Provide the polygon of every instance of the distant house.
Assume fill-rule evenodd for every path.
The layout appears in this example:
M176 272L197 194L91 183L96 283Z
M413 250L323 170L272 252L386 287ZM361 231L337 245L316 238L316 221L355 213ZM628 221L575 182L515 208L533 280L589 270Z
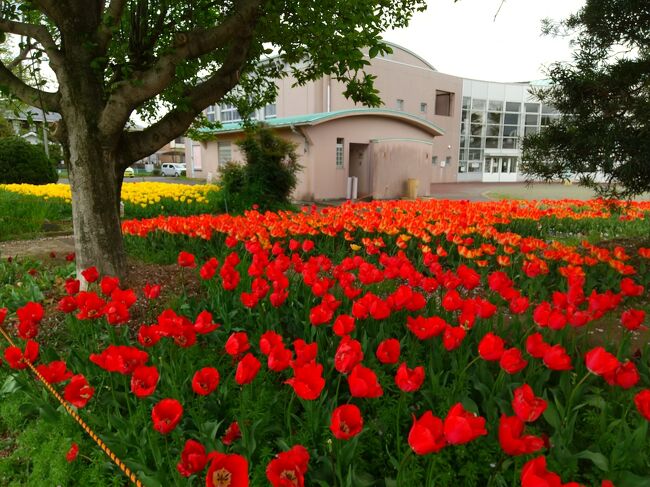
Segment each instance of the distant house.
M36 129L38 125L43 123L43 113L40 108L32 107L27 107L17 113L7 110L4 114L4 118L9 121L12 125L16 134L19 135L22 133L27 132L37 133ZM53 123L61 120L61 114L54 112L45 112L45 120L49 123Z

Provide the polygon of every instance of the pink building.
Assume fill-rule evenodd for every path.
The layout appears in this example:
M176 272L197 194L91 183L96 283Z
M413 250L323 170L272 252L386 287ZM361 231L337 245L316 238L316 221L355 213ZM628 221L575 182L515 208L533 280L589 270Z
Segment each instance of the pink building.
M371 109L358 105L343 96L344 85L326 77L302 86L293 86L294 80L290 78L279 80L277 101L256 113L256 118L276 128L279 134L297 144L302 170L294 197L298 200L321 200L347 198L349 178L356 178L358 197L397 198L405 195L408 178L418 180L418 196L429 196L431 183L466 181L518 180L519 138L532 120L527 111L533 103L528 83L496 83L464 79L441 73L419 56L405 48L392 44L393 53L372 59L367 71L376 76L375 85L384 104L383 108ZM241 118L235 107L226 104L207 108L205 113L209 119L222 121L222 128L211 132L212 138L206 142L187 141L185 149L189 176L209 179L218 179L219 170L226 162L243 160L235 142L243 136Z

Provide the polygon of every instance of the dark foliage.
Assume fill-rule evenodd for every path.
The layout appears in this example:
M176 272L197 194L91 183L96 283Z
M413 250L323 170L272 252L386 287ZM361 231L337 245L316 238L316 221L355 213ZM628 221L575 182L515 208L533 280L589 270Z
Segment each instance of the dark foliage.
M573 62L552 64L548 72L551 85L536 92L540 100L567 115L540 133L524 138L522 170L529 176L546 180L565 179L577 174L583 184L593 187L606 196L628 197L650 190L650 3L646 0L588 0L580 11L552 30L558 31L563 29L577 34ZM605 176L605 184L598 183L595 174Z
M283 208L290 205L290 197L297 184L297 175L301 168L297 161L294 144L274 134L270 128L263 126L258 126L248 131L245 138L238 143L246 159L246 165L231 163L227 164L222 171L221 181L228 211L240 211L256 204L261 211Z
M31 144L19 137L9 137L0 140L0 183L19 183L42 184L52 183L58 181L58 175L49 160L40 146L36 146Z

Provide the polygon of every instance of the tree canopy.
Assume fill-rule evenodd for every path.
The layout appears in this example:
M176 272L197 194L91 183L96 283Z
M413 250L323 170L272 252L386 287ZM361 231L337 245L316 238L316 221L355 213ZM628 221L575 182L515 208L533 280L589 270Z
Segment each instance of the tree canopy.
M118 212L120 192L124 169L184 133L206 107L235 96L253 108L267 104L276 94L275 78L291 75L299 84L329 75L347 85L346 95L358 102L372 106L380 103L373 76L364 72L368 59L391 50L379 35L387 29L406 26L414 12L426 9L426 0L228 0L220 2L209 0L17 0L0 2L0 32L22 37L20 56L47 61L55 79L54 88L17 77L7 63L0 63L0 88L24 102L63 116L52 136L62 144L68 166L73 197L73 217L78 268L98 264L103 272L119 275L125 267ZM137 112L151 124L142 130L129 130L129 119Z
M646 0L587 0L584 7L559 25L554 26L553 31L575 34L575 44L572 62L554 63L548 70L550 85L535 92L540 100L555 107L566 115L540 133L524 138L522 171L530 177L548 180L578 175L583 184L593 187L605 196L629 197L650 190L650 3Z

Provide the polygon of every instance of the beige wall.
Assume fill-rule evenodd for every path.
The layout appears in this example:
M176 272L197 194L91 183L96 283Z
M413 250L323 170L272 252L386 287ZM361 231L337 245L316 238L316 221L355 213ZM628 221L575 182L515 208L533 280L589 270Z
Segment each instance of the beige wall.
M345 198L347 191L347 179L349 175L356 175L356 169L350 170L350 144L369 144L367 153L363 157L368 157L372 196L379 198L398 197L405 195L403 187L407 178L421 179L420 185L421 195L428 195L431 178L431 160L433 137L429 132L395 119L374 115L363 115L342 118L304 128L305 133L312 143L309 147L309 163L313 165L313 178L314 198L320 200ZM342 168L336 168L336 138L344 138L344 164ZM388 155L395 157L391 160L385 159ZM356 157L353 151L353 164Z
M436 138L431 156L437 156L438 164L431 167L431 177L433 182L453 182L457 181L460 128L460 115L462 100L462 78L433 71L422 59L396 46L388 57L373 59L367 71L377 77L375 83L384 104L383 108L397 110L397 99L404 100L404 111L433 123L444 131L444 135ZM343 94L345 87L343 83L325 77L301 87L291 87L295 81L292 77L278 82L277 118L313 113L344 110L363 107L346 98ZM435 115L435 98L436 90L454 93L452 112L450 116ZM445 161L447 157L451 157L451 170L441 167L440 161ZM327 100L327 89L330 85L330 105L328 111ZM420 103L427 103L427 111L423 113L420 109Z

